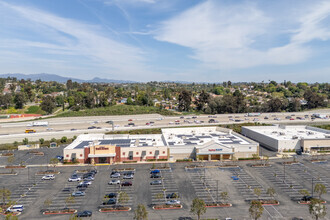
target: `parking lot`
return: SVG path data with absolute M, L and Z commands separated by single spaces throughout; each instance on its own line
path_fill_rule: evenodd
M 295 217 L 302 217 L 309 220 L 308 206 L 300 205 L 296 202 L 303 196 L 299 193 L 299 189 L 306 189 L 311 192 L 310 178 L 315 178 L 315 183 L 320 182 L 329 187 L 329 176 L 324 174 L 323 164 L 314 164 L 304 161 L 304 165 L 287 165 L 284 178 L 284 167 L 277 162 L 272 162 L 270 167 L 251 167 L 245 162 L 240 163 L 240 168 L 233 169 L 207 166 L 195 169 L 185 169 L 186 163 L 169 164 L 171 169 L 165 170 L 160 170 L 160 178 L 150 178 L 151 164 L 126 164 L 95 167 L 98 171 L 91 185 L 86 188 L 84 196 L 74 197 L 74 203 L 65 203 L 68 197 L 77 190 L 78 182 L 68 182 L 69 178 L 75 173 L 82 176 L 87 169 L 94 169 L 94 167 L 55 167 L 61 174 L 55 174 L 55 180 L 41 180 L 43 175 L 37 173 L 41 171 L 45 171 L 48 167 L 37 167 L 22 169 L 16 169 L 18 175 L 0 175 L 0 181 L 2 186 L 10 189 L 12 193 L 11 198 L 26 207 L 20 218 L 25 219 L 69 219 L 70 215 L 61 215 L 45 216 L 40 212 L 46 209 L 74 208 L 79 211 L 88 210 L 93 212 L 92 219 L 133 219 L 134 211 L 124 212 L 100 213 L 99 208 L 111 206 L 102 204 L 109 199 L 104 198 L 105 194 L 123 192 L 128 195 L 128 201 L 123 204 L 118 204 L 118 199 L 116 205 L 130 206 L 134 210 L 140 203 L 145 205 L 149 214 L 149 219 L 179 219 L 179 217 L 189 217 L 196 218 L 190 212 L 190 206 L 193 199 L 197 197 L 203 199 L 207 203 L 222 201 L 221 192 L 228 192 L 228 202 L 233 204 L 233 207 L 219 208 L 208 208 L 204 218 L 211 218 L 224 219 L 228 217 L 235 219 L 249 219 L 249 201 L 258 197 L 254 192 L 255 187 L 261 189 L 260 199 L 266 199 L 270 197 L 266 192 L 270 186 L 276 190 L 275 198 L 281 202 L 279 206 L 266 206 L 262 219 L 291 219 Z M 169 200 L 166 196 L 175 192 L 184 208 L 176 210 L 153 210 L 151 205 L 164 204 Z M 111 185 L 107 184 L 113 179 L 117 179 L 122 182 L 127 181 L 132 182 L 132 186 L 122 186 L 118 184 Z M 125 174 L 124 169 L 130 169 L 135 168 L 133 179 L 122 179 Z M 121 178 L 110 178 L 110 174 L 115 170 L 120 170 Z M 160 180 L 162 184 L 156 185 L 149 184 L 156 180 Z M 49 205 L 43 202 L 48 199 L 52 201 Z M 327 200 L 329 195 L 322 196 Z M 163 193 L 163 197 L 158 196 Z M 234 180 L 235 175 L 238 179 Z

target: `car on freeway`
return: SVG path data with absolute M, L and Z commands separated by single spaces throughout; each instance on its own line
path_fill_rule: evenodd
M 5 210 L 8 212 L 22 212 L 24 210 L 24 206 L 22 205 L 14 205 L 9 207 Z
M 174 122 L 170 121 L 169 124 L 174 124 Z
M 180 204 L 180 201 L 178 200 L 170 200 L 166 202 L 166 205 L 173 205 Z
M 150 185 L 161 185 L 162 183 L 162 181 L 160 180 L 156 180 L 151 182 L 150 181 Z
M 294 118 L 290 118 L 290 120 L 296 120 Z
M 178 194 L 176 193 L 171 193 L 166 195 L 166 199 L 174 199 L 179 198 Z
M 69 178 L 68 181 L 71 182 L 77 182 L 82 180 L 80 179 L 82 178 L 73 176 Z
M 109 193 L 104 196 L 106 198 L 115 198 L 119 195 L 116 193 Z
M 160 173 L 155 173 L 151 174 L 150 178 L 161 178 L 161 177 Z
M 55 178 L 56 177 L 52 174 L 48 175 L 46 175 L 42 177 L 42 180 L 54 180 Z
M 128 123 L 128 126 L 135 126 L 135 124 L 131 122 L 132 123 Z
M 155 123 L 156 122 L 151 121 L 149 122 L 151 125 Z
M 73 128 L 69 130 L 73 131 L 76 131 L 78 129 Z
M 215 120 L 213 119 L 209 119 L 208 123 L 215 123 Z
M 192 119 L 196 119 L 198 117 L 196 116 L 192 116 Z
M 163 118 L 158 118 L 155 120 L 159 121 L 163 120 Z
M 81 217 L 91 217 L 92 215 L 92 211 L 88 211 L 87 210 L 80 212 L 79 211 L 76 215 L 76 217 L 80 218 Z
M 83 196 L 85 196 L 85 192 L 79 191 L 75 191 L 77 192 L 73 192 L 71 195 L 74 197 Z
M 124 182 L 123 183 L 122 181 L 121 186 L 132 186 L 132 182 L 128 181 Z
M 269 119 L 266 115 L 264 118 L 265 119 Z
M 276 118 L 278 117 L 274 118 L 274 120 L 280 121 L 280 118 Z
M 124 179 L 133 179 L 134 177 L 134 175 L 132 174 L 126 174 L 128 175 L 124 175 L 123 178 Z
M 120 178 L 121 174 L 117 172 L 115 173 L 113 173 L 109 176 L 112 178 Z
M 89 129 L 96 129 L 96 126 L 91 126 L 89 127 L 87 128 Z
M 130 121 L 134 121 L 131 119 L 127 120 Z
M 147 121 L 146 125 L 150 125 L 149 121 L 148 123 Z
M 291 116 L 286 116 L 285 119 L 291 119 Z
M 120 180 L 112 180 L 107 184 L 112 185 L 120 184 Z
M 111 205 L 116 204 L 117 200 L 114 198 L 110 198 L 110 199 L 104 202 L 103 201 L 103 205 Z
M 179 123 L 181 121 L 179 120 L 175 120 L 176 123 Z

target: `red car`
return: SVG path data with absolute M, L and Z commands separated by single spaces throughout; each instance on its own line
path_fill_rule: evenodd
M 132 186 L 132 182 L 126 181 L 128 182 L 123 182 L 122 181 L 121 186 Z
M 177 123 L 181 121 L 179 120 L 175 120 L 176 123 L 177 121 Z
M 127 120 L 130 121 L 134 121 L 131 119 Z

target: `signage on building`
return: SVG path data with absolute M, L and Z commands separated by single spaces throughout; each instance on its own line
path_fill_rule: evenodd
M 96 150 L 108 150 L 108 148 L 106 147 L 100 147 L 96 148 Z
M 224 149 L 208 149 L 208 151 L 222 151 Z

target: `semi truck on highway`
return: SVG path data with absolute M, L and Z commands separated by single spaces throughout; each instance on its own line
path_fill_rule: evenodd
M 261 115 L 261 113 L 248 113 L 244 116 L 247 117 L 256 117 Z
M 47 122 L 33 122 L 27 126 L 31 126 L 36 127 L 39 126 L 47 126 L 50 124 Z

